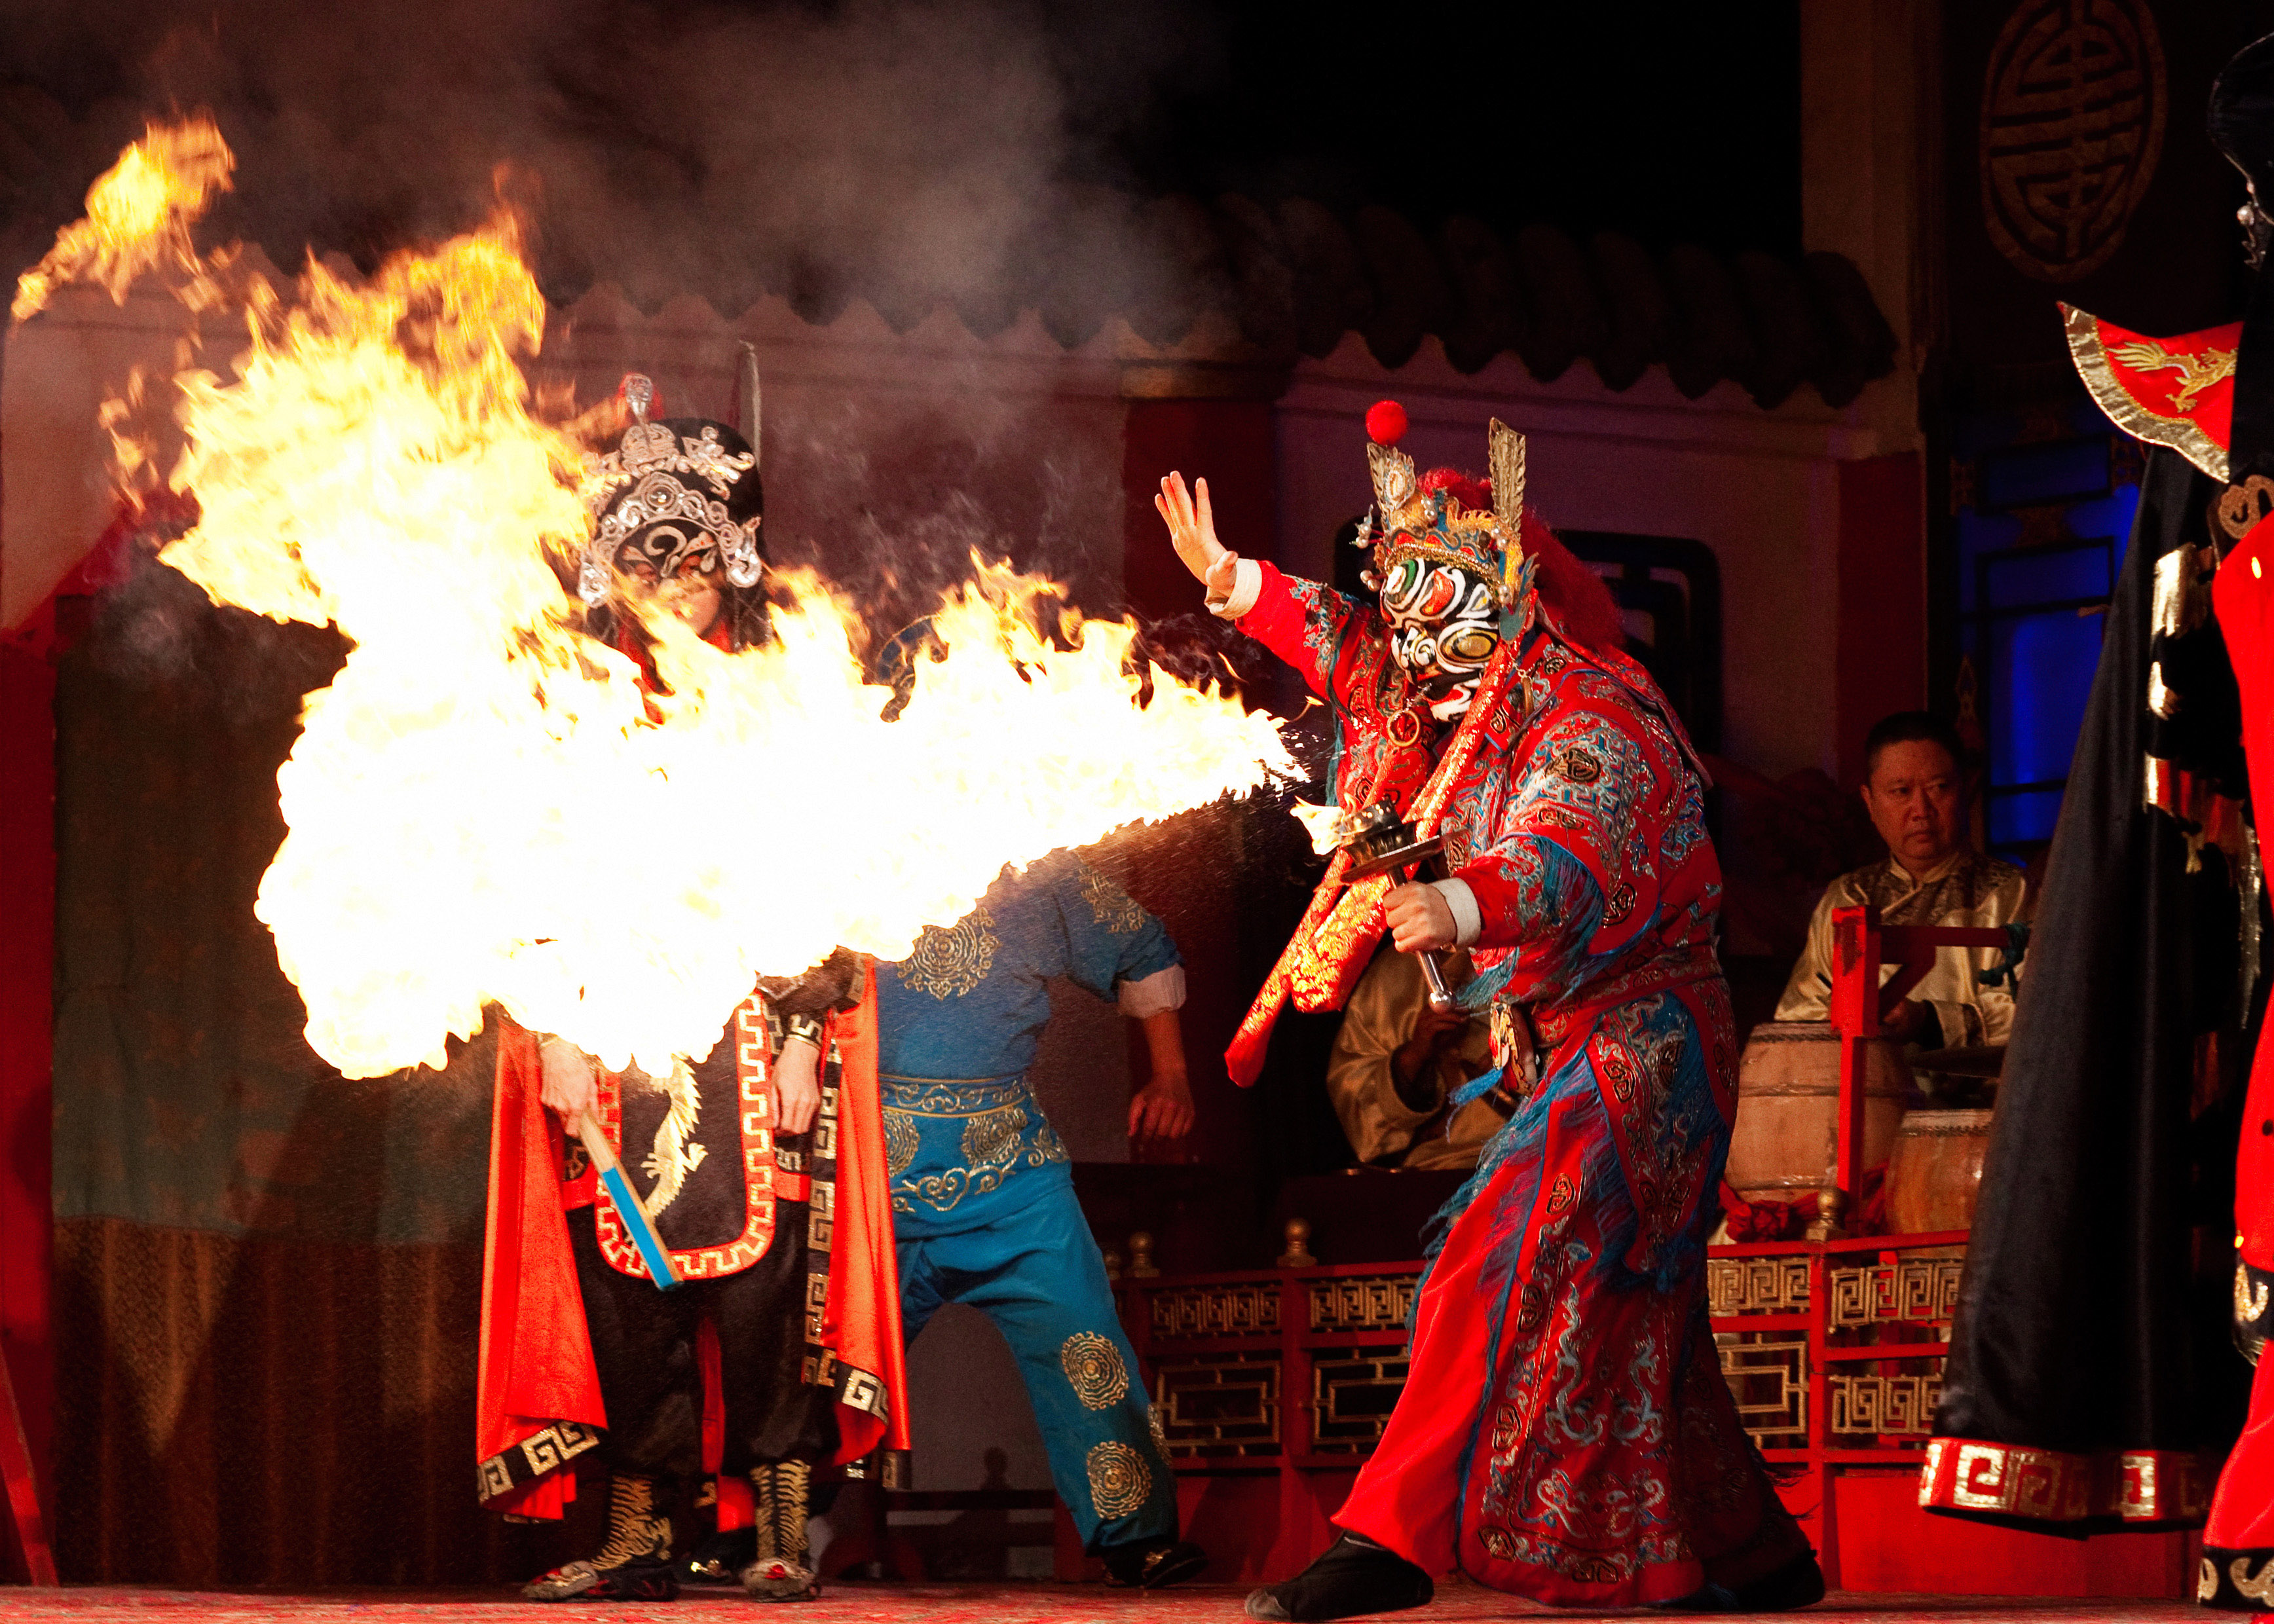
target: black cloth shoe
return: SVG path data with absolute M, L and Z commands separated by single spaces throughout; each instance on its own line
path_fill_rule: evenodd
M 1245 1602 L 1247 1617 L 1276 1624 L 1304 1624 L 1358 1615 L 1404 1610 L 1427 1605 L 1434 1598 L 1434 1583 L 1426 1570 L 1372 1542 L 1346 1531 L 1295 1579 L 1251 1592 Z
M 1166 1538 L 1110 1548 L 1101 1553 L 1111 1584 L 1126 1588 L 1162 1589 L 1195 1577 L 1205 1568 L 1208 1559 L 1204 1551 L 1193 1543 Z
M 1744 1613 L 1781 1612 L 1810 1606 L 1822 1600 L 1826 1593 L 1825 1582 L 1813 1550 L 1803 1553 L 1776 1570 L 1742 1587 L 1731 1588 L 1710 1583 L 1687 1598 L 1656 1605 L 1660 1612 L 1690 1613 Z
M 590 1560 L 565 1564 L 523 1586 L 523 1598 L 541 1602 L 618 1600 L 670 1601 L 676 1598 L 677 1585 L 674 1571 L 672 1528 L 668 1515 L 658 1507 L 666 1501 L 659 1479 L 652 1476 L 620 1472 L 611 1475 L 608 1534 L 600 1550 Z

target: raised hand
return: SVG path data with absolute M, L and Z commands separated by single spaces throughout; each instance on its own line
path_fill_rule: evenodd
M 1188 492 L 1181 473 L 1174 470 L 1163 479 L 1155 504 L 1164 521 L 1179 557 L 1193 575 L 1216 597 L 1228 597 L 1233 589 L 1238 556 L 1224 547 L 1216 537 L 1208 484 L 1204 477 L 1196 481 L 1196 492 Z

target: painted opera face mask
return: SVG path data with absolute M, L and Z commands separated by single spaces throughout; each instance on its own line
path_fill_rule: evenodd
M 1461 713 L 1473 696 L 1476 684 L 1500 643 L 1500 606 L 1492 583 L 1478 572 L 1437 560 L 1410 555 L 1395 562 L 1380 585 L 1380 606 L 1389 628 L 1391 656 L 1430 700 L 1432 711 L 1442 719 Z
M 699 636 L 707 635 L 717 621 L 723 605 L 718 546 L 709 532 L 666 523 L 645 526 L 619 546 L 615 560 L 616 568 L 638 584 L 639 595 L 659 604 Z

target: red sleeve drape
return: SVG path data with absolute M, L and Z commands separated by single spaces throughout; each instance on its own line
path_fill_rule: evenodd
M 516 1463 L 512 1455 L 558 1426 L 605 1429 L 606 1420 L 561 1203 L 560 1125 L 540 1102 L 541 1065 L 536 1036 L 501 1016 L 486 1230 L 478 1389 L 477 1444 L 485 1504 L 494 1510 L 524 1517 L 559 1518 L 576 1491 L 573 1473 L 554 1469 L 566 1461 L 544 1455 Z
M 909 1447 L 907 1386 L 894 1245 L 878 1087 L 875 974 L 870 964 L 859 1005 L 833 1016 L 831 1025 L 840 1058 L 836 1215 L 823 1341 L 840 1363 L 871 1376 L 882 1389 L 884 1414 L 840 1402 L 840 1462 L 862 1458 L 879 1447 L 902 1453 Z

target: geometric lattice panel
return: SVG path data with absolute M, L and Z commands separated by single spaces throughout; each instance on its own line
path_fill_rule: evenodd
M 1782 1332 L 1717 1333 L 1714 1338 L 1721 1371 L 1731 1390 L 1742 1424 L 1758 1447 L 1803 1447 L 1808 1424 L 1807 1336 L 1803 1331 Z
M 1408 1365 L 1405 1348 L 1401 1344 L 1343 1354 L 1316 1353 L 1314 1357 L 1314 1448 L 1321 1453 L 1369 1451 L 1376 1444 L 1406 1382 Z
M 1837 1330 L 1876 1323 L 1947 1320 L 1955 1310 L 1963 1266 L 1962 1258 L 1900 1256 L 1895 1261 L 1859 1268 L 1837 1268 L 1827 1271 L 1831 1297 L 1829 1324 Z
M 1419 1276 L 1411 1274 L 1380 1277 L 1352 1276 L 1315 1281 L 1309 1286 L 1310 1327 L 1313 1332 L 1404 1330 L 1412 1310 Z
M 1890 1376 L 1834 1374 L 1827 1380 L 1832 1414 L 1831 1431 L 1836 1433 L 1925 1438 L 1931 1433 L 1933 1415 L 1943 1381 L 1939 1368 L 1934 1373 Z
M 1158 1289 L 1150 1293 L 1151 1335 L 1156 1340 L 1276 1334 L 1280 1327 L 1280 1287 L 1275 1282 Z
M 1763 1258 L 1708 1259 L 1706 1267 L 1708 1312 L 1713 1318 L 1806 1312 L 1810 1301 L 1809 1259 L 1803 1256 L 1774 1256 Z
M 1155 1361 L 1155 1404 L 1169 1453 L 1175 1458 L 1275 1455 L 1280 1453 L 1281 1366 L 1277 1352 L 1193 1354 L 1178 1361 Z

